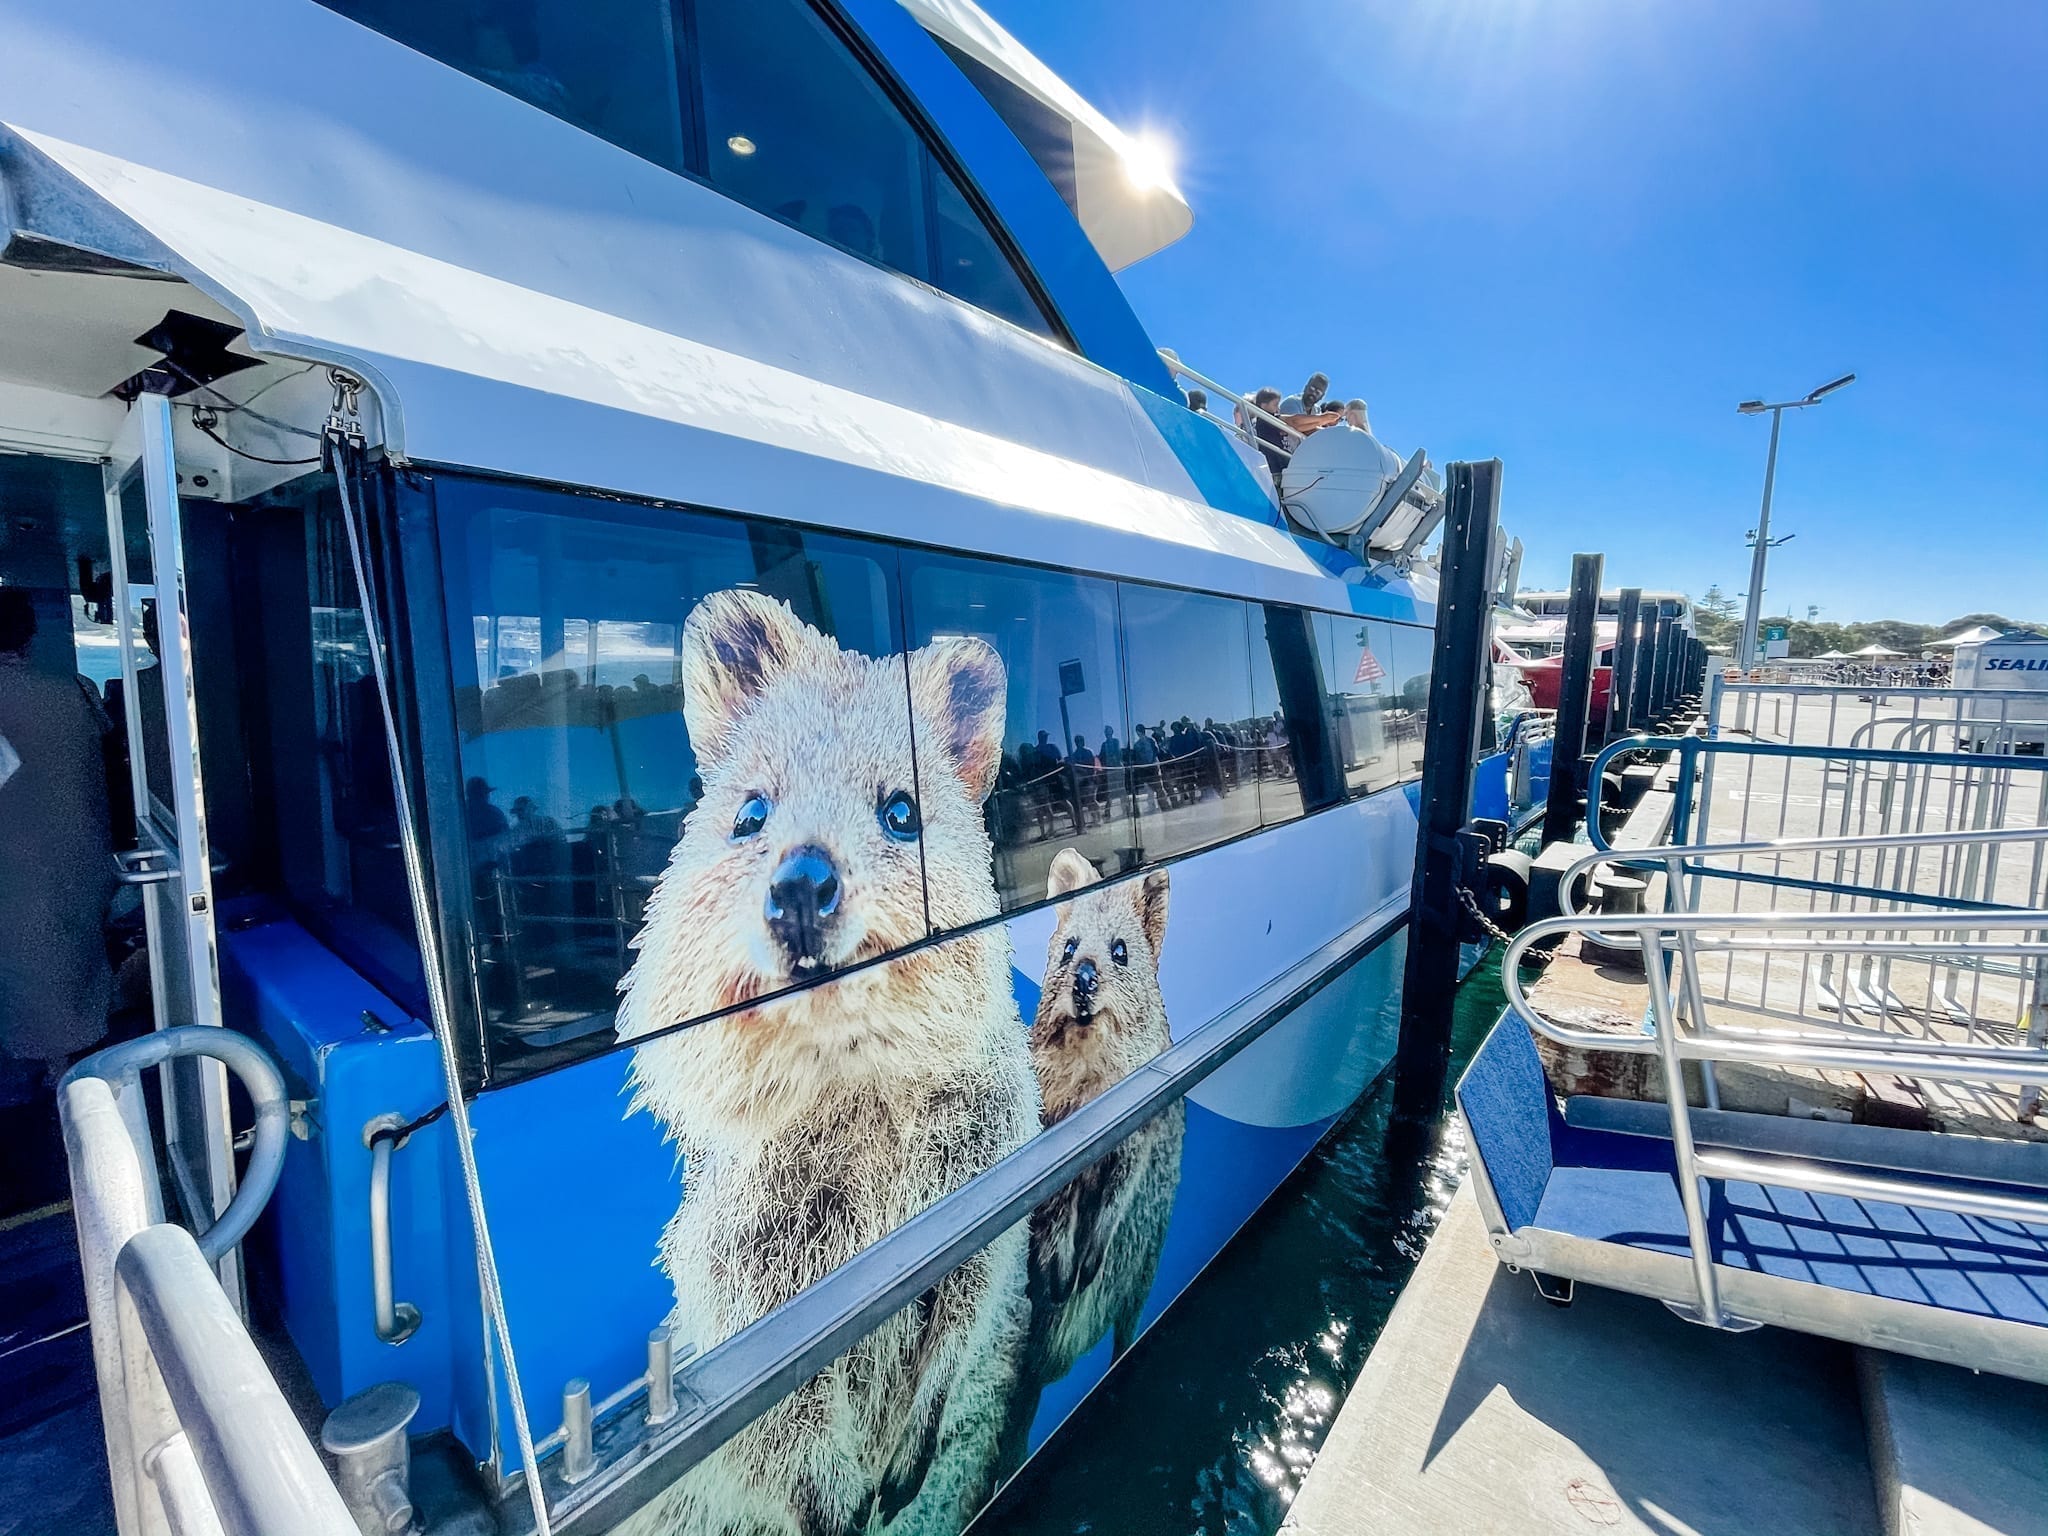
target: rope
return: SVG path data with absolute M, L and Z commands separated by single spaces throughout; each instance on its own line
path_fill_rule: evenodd
M 447 1005 L 438 942 L 398 733 L 383 639 L 349 487 L 357 450 L 349 441 L 338 416 L 329 426 L 345 529 L 367 635 L 372 671 L 387 741 L 403 859 L 420 946 L 422 969 L 443 1069 L 449 1115 L 477 1250 L 480 1288 L 506 1374 L 516 1435 L 537 1536 L 552 1536 L 498 1272 L 485 1214 L 468 1113 Z

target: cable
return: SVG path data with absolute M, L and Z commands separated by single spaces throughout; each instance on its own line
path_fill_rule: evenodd
M 419 941 L 423 975 L 443 1069 L 449 1117 L 477 1249 L 479 1284 L 506 1375 L 515 1429 L 537 1536 L 552 1534 L 482 1195 L 467 1105 L 463 1095 L 431 903 L 398 733 L 384 643 L 350 489 L 356 451 L 336 424 L 332 441 L 344 526 L 366 631 L 373 677 L 385 731 L 404 866 Z
M 193 425 L 206 436 L 220 446 L 243 458 L 267 465 L 283 467 L 311 466 L 321 463 L 320 456 L 297 459 L 280 459 L 263 456 L 237 447 L 221 437 L 201 415 L 201 411 L 212 412 L 212 407 L 198 407 L 193 410 Z

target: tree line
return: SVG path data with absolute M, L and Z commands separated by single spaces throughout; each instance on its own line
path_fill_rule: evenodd
M 2024 629 L 2048 632 L 2047 624 L 2014 620 L 1997 613 L 1980 612 L 1966 614 L 1936 626 L 1891 618 L 1842 624 L 1784 615 L 1764 616 L 1761 626 L 1785 625 L 1791 658 L 1815 658 L 1833 650 L 1851 654 L 1873 643 L 1915 657 L 1933 642 L 1981 625 L 2001 630 Z M 1729 653 L 1740 641 L 1741 605 L 1714 584 L 1694 603 L 1696 635 L 1712 650 Z

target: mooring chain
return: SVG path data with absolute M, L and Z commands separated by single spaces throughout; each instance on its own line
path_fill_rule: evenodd
M 1480 906 L 1471 888 L 1460 885 L 1456 888 L 1460 902 L 1489 938 L 1503 946 L 1512 942 L 1514 935 L 1501 928 Z M 1549 957 L 1532 948 L 1522 956 L 1520 963 L 1526 967 L 1544 964 Z

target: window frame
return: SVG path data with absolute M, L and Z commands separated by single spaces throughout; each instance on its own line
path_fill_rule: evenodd
M 386 591 L 387 621 L 398 633 L 398 700 L 418 726 L 408 759 L 414 770 L 415 796 L 426 822 L 423 851 L 444 957 L 462 956 L 461 977 L 453 961 L 444 965 L 449 1016 L 456 1029 L 465 1093 L 510 1086 L 618 1049 L 618 1043 L 584 1036 L 494 1071 L 477 977 L 469 852 L 461 794 L 462 774 L 452 646 L 442 556 L 444 530 L 435 492 L 444 479 L 507 486 L 591 504 L 595 515 L 614 505 L 638 514 L 667 512 L 734 519 L 748 526 L 789 521 L 733 509 L 616 494 L 449 464 L 416 461 L 400 469 L 385 464 L 373 479 L 388 485 L 381 506 L 398 521 L 395 553 L 402 579 Z M 824 525 L 791 524 L 822 535 L 865 542 L 898 556 L 896 599 L 908 649 L 915 633 L 905 576 L 912 557 L 929 555 L 1108 583 L 1117 596 L 1116 660 L 1126 716 L 1130 707 L 1121 588 L 1126 585 L 1241 603 L 1248 611 L 1266 606 L 1255 598 L 1176 583 L 1135 581 L 1085 568 L 853 532 Z M 1374 789 L 1353 793 L 1283 820 L 1257 825 L 1209 844 L 1142 861 L 1118 877 L 1173 865 L 1365 801 L 1401 792 L 1419 778 L 1419 770 Z M 1050 907 L 1065 899 L 1048 895 L 962 927 L 931 930 L 920 940 L 861 964 L 864 968 Z M 1433 656 L 1435 626 L 1288 603 L 1271 605 L 1340 621 L 1375 623 L 1429 637 Z M 842 969 L 790 990 L 822 985 L 849 973 Z M 1256 644 L 1256 631 L 1248 628 L 1247 645 Z

